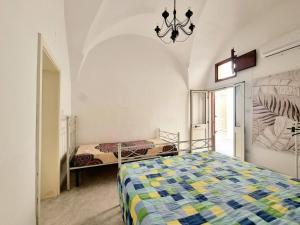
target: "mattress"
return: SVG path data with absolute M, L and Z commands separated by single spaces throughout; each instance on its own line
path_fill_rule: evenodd
M 124 222 L 128 225 L 197 225 L 201 224 L 222 225 L 253 225 L 257 224 L 300 225 L 300 185 L 299 180 L 268 170 L 260 168 L 252 164 L 239 161 L 214 152 L 203 152 L 201 153 L 147 160 L 124 164 L 120 169 L 118 180 L 118 187 Z
M 100 143 L 102 144 L 80 145 L 76 153 L 73 158 L 72 163 L 72 167 L 80 167 L 98 165 L 113 164 L 118 162 L 118 143 Z M 122 142 L 121 145 L 123 147 L 133 147 L 136 149 L 134 153 L 138 156 L 147 156 L 166 155 L 165 152 L 175 151 L 172 153 L 167 155 L 177 155 L 177 150 L 176 146 L 165 141 L 161 139 L 157 138 L 158 139 L 140 140 L 136 141 Z M 122 151 L 122 157 L 128 157 L 131 153 L 128 151 Z

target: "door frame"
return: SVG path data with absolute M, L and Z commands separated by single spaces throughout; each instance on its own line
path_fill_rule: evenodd
M 35 184 L 36 192 L 35 190 L 36 214 L 36 225 L 39 225 L 40 217 L 40 205 L 41 201 L 40 197 L 41 187 L 41 175 L 40 177 L 41 170 L 41 166 L 42 134 L 42 96 L 43 84 L 42 86 L 43 78 L 43 55 L 45 54 L 50 61 L 52 65 L 55 69 L 57 73 L 59 81 L 59 91 L 60 89 L 61 77 L 61 73 L 56 61 L 43 38 L 41 33 L 38 33 L 37 59 L 37 75 L 36 79 L 37 83 L 36 96 L 36 160 L 35 180 Z M 58 103 L 58 113 L 60 113 L 60 100 Z M 59 126 L 58 128 L 58 135 L 59 133 Z M 59 94 L 59 100 L 60 98 L 60 92 Z M 57 122 L 60 124 L 60 121 Z M 59 116 L 58 114 L 58 118 L 60 118 Z M 59 141 L 59 135 L 58 138 Z
M 239 85 L 243 85 L 244 89 L 243 90 L 244 98 L 245 96 L 245 81 L 241 81 L 241 82 L 234 83 L 225 85 L 223 86 L 210 89 L 209 90 L 210 93 L 212 97 L 211 98 L 211 116 L 210 114 L 211 120 L 211 136 L 213 144 L 213 149 L 215 152 L 215 116 L 214 118 L 215 110 L 215 91 L 223 90 L 229 88 L 234 88 L 234 103 L 233 108 L 234 106 L 234 113 L 235 111 L 236 100 L 235 97 L 235 87 Z M 236 138 L 235 117 L 235 113 L 234 116 L 234 140 L 234 155 L 235 153 L 234 159 L 236 155 Z M 243 120 L 243 129 L 246 129 L 245 128 L 245 98 L 243 101 L 243 108 L 244 108 L 243 112 L 244 112 L 242 116 Z M 243 140 L 245 146 L 245 141 L 244 134 L 245 130 L 244 130 L 243 135 Z M 245 155 L 243 152 L 242 160 L 244 161 L 245 157 Z M 245 152 L 245 148 L 244 146 L 244 150 Z

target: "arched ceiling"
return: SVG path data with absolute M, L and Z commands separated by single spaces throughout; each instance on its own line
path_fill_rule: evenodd
M 240 29 L 259 14 L 280 2 L 280 0 L 228 0 L 224 1 L 216 0 L 177 0 L 177 9 L 179 18 L 183 18 L 188 6 L 194 11 L 193 21 L 196 25 L 195 32 L 186 42 L 166 45 L 161 42 L 156 36 L 154 31 L 154 27 L 162 22 L 161 12 L 166 8 L 171 11 L 173 7 L 173 0 L 88 0 L 65 0 L 65 12 L 69 50 L 72 77 L 74 81 L 78 77 L 88 55 L 96 46 L 106 41 L 115 37 L 133 35 L 149 38 L 160 43 L 162 48 L 170 54 L 170 56 L 176 59 L 175 61 L 187 75 L 187 79 L 190 87 L 197 87 L 211 66 L 215 63 L 214 60 L 224 44 L 233 36 L 236 31 Z

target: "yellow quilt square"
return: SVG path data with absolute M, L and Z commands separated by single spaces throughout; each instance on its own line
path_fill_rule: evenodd
M 156 181 L 151 181 L 151 184 L 150 182 L 151 186 L 155 187 L 159 187 L 160 186 L 160 182 Z
M 140 198 L 137 194 L 132 200 L 130 210 L 131 215 L 134 222 L 135 224 L 137 220 L 137 216 L 135 208 L 137 204 L 142 200 Z
M 288 209 L 284 207 L 280 204 L 275 204 L 271 206 L 271 207 L 281 213 L 286 213 L 284 212 L 288 211 Z
M 243 198 L 245 200 L 248 202 L 252 202 L 257 201 L 255 199 L 248 195 L 244 195 Z
M 156 192 L 151 192 L 149 193 L 148 193 L 150 197 L 150 198 L 155 199 L 156 198 L 160 198 L 160 195 Z
M 177 220 L 173 220 L 175 221 L 171 221 L 166 224 L 168 225 L 183 225 Z
M 193 215 L 198 213 L 196 209 L 190 205 L 186 205 L 182 207 L 183 210 L 188 216 Z
M 219 216 L 220 216 L 224 215 L 224 211 L 219 207 L 217 206 L 215 206 L 210 209 L 214 215 L 218 217 Z
M 163 163 L 168 166 L 174 161 L 170 159 L 166 159 L 168 160 L 164 160 Z
M 279 190 L 279 189 L 273 186 L 270 185 L 266 187 L 267 189 L 273 192 L 278 192 Z

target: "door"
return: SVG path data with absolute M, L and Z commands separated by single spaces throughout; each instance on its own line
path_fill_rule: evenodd
M 215 102 L 214 113 L 215 136 L 214 134 L 215 142 L 215 151 L 222 154 L 232 157 L 234 157 L 234 88 L 232 87 L 221 89 L 215 91 L 214 96 Z
M 244 162 L 245 158 L 245 93 L 245 83 L 239 83 L 232 86 L 216 90 L 211 91 L 210 93 L 212 97 L 211 100 L 212 109 L 211 112 L 212 140 L 215 151 L 229 156 L 237 158 Z
M 234 113 L 235 111 L 234 120 L 234 129 L 235 157 L 243 161 L 245 160 L 245 83 L 239 83 L 234 85 Z
M 204 149 L 208 144 L 207 140 L 209 136 L 209 117 L 208 119 L 209 111 L 209 91 L 191 90 L 190 93 L 190 147 L 191 151 L 194 151 Z

